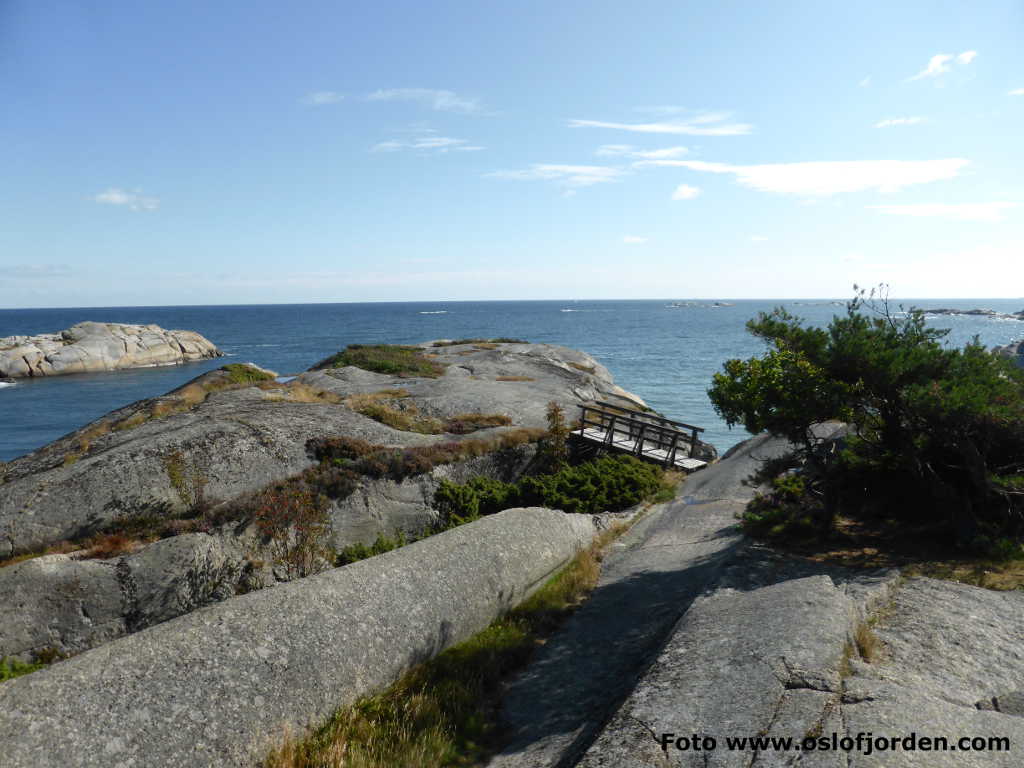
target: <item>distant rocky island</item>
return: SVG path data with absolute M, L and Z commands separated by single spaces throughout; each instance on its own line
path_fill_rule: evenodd
M 36 377 L 78 373 L 111 371 L 133 368 L 171 365 L 223 356 L 214 344 L 196 332 L 184 330 L 166 330 L 156 325 L 130 325 L 113 323 L 81 322 L 61 332 L 28 336 L 19 335 L 0 338 L 0 378 Z
M 937 315 L 956 315 L 992 317 L 1006 319 L 1015 319 L 1024 321 L 1024 310 L 1013 313 L 1001 313 L 994 310 L 978 308 L 968 310 L 948 308 L 930 308 L 921 310 L 926 314 Z

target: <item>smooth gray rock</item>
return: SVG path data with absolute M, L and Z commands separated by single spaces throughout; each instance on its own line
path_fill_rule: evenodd
M 725 736 L 767 734 L 803 737 L 809 728 L 832 709 L 840 691 L 840 665 L 855 608 L 851 600 L 824 575 L 779 583 L 746 593 L 723 588 L 696 600 L 683 617 L 663 651 L 578 765 L 584 766 L 617 765 L 749 766 L 753 753 L 725 750 Z M 714 738 L 724 748 L 713 751 L 663 751 L 656 739 L 662 732 Z
M 404 670 L 477 632 L 524 597 L 591 540 L 596 529 L 590 517 L 534 508 L 505 511 L 374 558 L 298 581 L 225 601 L 107 644 L 42 671 L 0 685 L 0 741 L 7 767 L 253 765 L 287 728 L 300 729 L 366 693 L 386 686 Z
M 1024 341 L 1019 341 L 1005 346 L 995 347 L 993 350 L 994 353 L 1011 358 L 1019 367 L 1024 367 Z
M 256 576 L 245 569 L 260 554 L 258 542 L 252 538 L 190 533 L 155 542 L 132 554 L 106 560 L 73 558 L 66 555 L 48 555 L 0 568 L 0 593 L 10 598 L 0 603 L 0 656 L 15 656 L 27 661 L 42 650 L 55 650 L 63 654 L 74 654 L 233 595 Z M 269 568 L 261 575 L 265 583 L 275 582 Z
M 132 404 L 31 454 L 8 463 L 0 488 L 0 557 L 37 548 L 57 540 L 81 536 L 126 514 L 161 506 L 180 513 L 189 505 L 171 479 L 170 461 L 203 481 L 205 499 L 225 501 L 298 473 L 313 464 L 305 445 L 310 438 L 343 435 L 382 445 L 406 447 L 462 439 L 451 435 L 424 435 L 396 430 L 351 410 L 345 404 L 292 402 L 285 399 L 286 390 L 250 388 L 214 392 L 191 410 L 144 421 L 131 429 L 109 428 L 162 402 L 161 398 Z M 466 413 L 505 414 L 512 419 L 513 427 L 545 427 L 547 402 L 561 402 L 570 421 L 579 403 L 595 399 L 632 403 L 639 399 L 622 393 L 606 370 L 585 353 L 551 345 L 505 344 L 493 350 L 468 345 L 436 348 L 437 360 L 449 366 L 441 378 L 399 378 L 351 368 L 309 372 L 298 377 L 298 382 L 343 398 L 351 394 L 403 388 L 424 415 L 444 419 Z M 484 437 L 506 429 L 499 428 L 468 434 L 467 439 Z M 508 376 L 530 379 L 526 381 L 499 381 Z
M 79 560 L 63 555 L 45 556 L 0 569 L 0 594 L 14 594 L 17 599 L 0 605 L 0 656 L 16 656 L 30 661 L 34 653 L 51 648 L 67 654 L 77 653 L 240 593 L 271 586 L 294 577 L 274 564 L 274 554 L 261 540 L 255 528 L 228 525 L 210 533 L 187 533 L 154 542 L 131 554 L 109 560 Z M 391 537 L 399 531 L 414 539 L 440 521 L 432 507 L 434 493 L 443 477 L 459 483 L 480 475 L 508 481 L 517 477 L 537 452 L 534 446 L 527 445 L 435 468 L 431 473 L 401 481 L 365 479 L 356 493 L 330 508 L 333 547 L 337 550 L 354 543 L 372 544 L 380 533 Z
M 18 377 L 59 375 L 71 373 L 94 372 L 177 364 L 220 356 L 220 352 L 212 342 L 195 332 L 179 330 L 165 330 L 155 325 L 130 325 L 110 323 L 82 322 L 60 333 L 29 336 L 15 336 L 0 338 L 0 376 Z

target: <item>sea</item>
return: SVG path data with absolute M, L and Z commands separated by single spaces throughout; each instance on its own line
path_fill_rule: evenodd
M 0 461 L 7 461 L 30 452 L 125 404 L 162 394 L 226 362 L 253 362 L 283 375 L 296 374 L 351 343 L 414 343 L 443 338 L 512 337 L 584 350 L 609 369 L 620 386 L 637 394 L 666 417 L 705 428 L 703 438 L 722 452 L 748 436 L 740 426 L 730 430 L 713 409 L 705 392 L 726 359 L 752 357 L 764 351 L 764 344 L 747 333 L 745 322 L 780 305 L 814 325 L 826 325 L 834 315 L 846 312 L 842 300 L 670 300 L 433 302 L 131 307 L 0 310 L 0 337 L 61 331 L 81 321 L 156 324 L 164 328 L 194 330 L 212 340 L 227 357 L 176 366 L 0 382 Z M 1024 339 L 1024 321 L 989 317 L 927 315 L 929 325 L 951 329 L 945 343 L 960 346 L 976 336 L 988 347 Z M 1008 314 L 1024 309 L 1024 299 L 891 300 L 893 307 L 984 309 Z

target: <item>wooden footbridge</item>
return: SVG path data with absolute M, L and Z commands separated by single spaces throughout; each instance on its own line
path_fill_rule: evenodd
M 581 405 L 581 415 L 578 428 L 573 430 L 573 436 L 584 444 L 595 447 L 599 451 L 622 452 L 659 463 L 666 468 L 674 468 L 689 472 L 695 471 L 706 466 L 708 462 L 694 457 L 698 443 L 698 434 L 704 432 L 703 428 L 663 418 L 654 414 L 629 410 L 607 403 L 598 401 L 593 404 Z

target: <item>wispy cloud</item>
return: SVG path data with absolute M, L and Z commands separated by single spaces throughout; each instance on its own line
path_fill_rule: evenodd
M 506 170 L 487 173 L 485 177 L 509 180 L 522 180 L 526 181 L 537 180 L 553 181 L 570 188 L 578 188 L 616 181 L 626 173 L 621 169 L 604 166 L 553 164 L 533 164 L 526 170 Z
M 701 193 L 700 188 L 684 184 L 679 184 L 672 194 L 672 200 L 690 200 L 698 197 Z
M 969 50 L 956 55 L 952 54 L 938 54 L 931 57 L 926 67 L 916 74 L 908 78 L 907 81 L 913 81 L 926 78 L 933 78 L 948 73 L 953 69 L 951 65 L 954 61 L 958 64 L 966 66 L 970 64 L 977 56 L 977 51 Z
M 870 86 L 872 80 L 871 76 L 867 76 L 859 81 L 859 87 L 865 88 Z
M 627 123 L 574 119 L 568 121 L 569 127 L 584 127 L 601 128 L 641 133 L 687 135 L 710 136 L 729 136 L 750 134 L 752 126 L 748 124 L 728 122 L 730 115 L 726 113 L 704 113 L 687 119 L 678 119 L 644 123 Z
M 344 99 L 343 95 L 333 91 L 317 91 L 306 94 L 300 101 L 303 104 L 311 106 L 323 106 L 333 104 L 340 102 Z
M 954 178 L 970 162 L 962 157 L 927 161 L 839 161 L 805 162 L 753 165 L 734 165 L 723 163 L 677 160 L 646 161 L 642 165 L 682 167 L 695 171 L 734 175 L 740 185 L 761 191 L 811 198 L 826 197 L 842 193 L 876 189 L 886 194 L 909 186 Z
M 622 242 L 625 244 L 642 244 L 648 242 L 648 238 L 641 236 L 627 235 L 622 238 Z
M 49 279 L 67 276 L 73 273 L 69 265 L 63 264 L 39 264 L 35 265 L 25 264 L 16 264 L 6 267 L 0 267 L 0 275 L 13 279 Z
M 124 191 L 118 188 L 111 188 L 94 196 L 92 200 L 98 203 L 125 207 L 134 211 L 153 211 L 159 207 L 159 199 L 151 197 L 144 196 L 140 189 L 133 192 Z
M 378 143 L 371 148 L 370 152 L 396 152 L 406 150 L 416 150 L 442 154 L 451 151 L 481 151 L 484 147 L 470 144 L 468 140 L 456 138 L 436 136 L 422 136 L 408 141 L 391 140 Z
M 993 222 L 1004 221 L 1006 211 L 1020 207 L 1020 204 L 1011 202 L 990 202 L 988 203 L 929 204 L 916 204 L 868 206 L 869 209 L 877 210 L 885 214 L 916 217 L 941 218 L 958 221 L 970 221 Z
M 888 127 L 912 125 L 919 124 L 925 122 L 925 118 L 918 116 L 913 116 L 909 117 L 904 117 L 884 119 L 875 124 L 875 128 L 884 128 Z
M 1009 91 L 1009 95 L 1016 96 L 1024 96 L 1024 88 L 1017 88 Z
M 478 99 L 459 96 L 452 91 L 420 88 L 379 89 L 366 97 L 372 101 L 409 101 L 418 103 L 437 111 L 446 111 L 467 114 L 481 112 L 481 106 Z
M 609 144 L 600 146 L 594 153 L 599 156 L 619 156 L 639 160 L 671 159 L 687 154 L 689 150 L 685 147 L 679 146 L 650 150 L 643 150 L 631 145 L 619 144 Z

